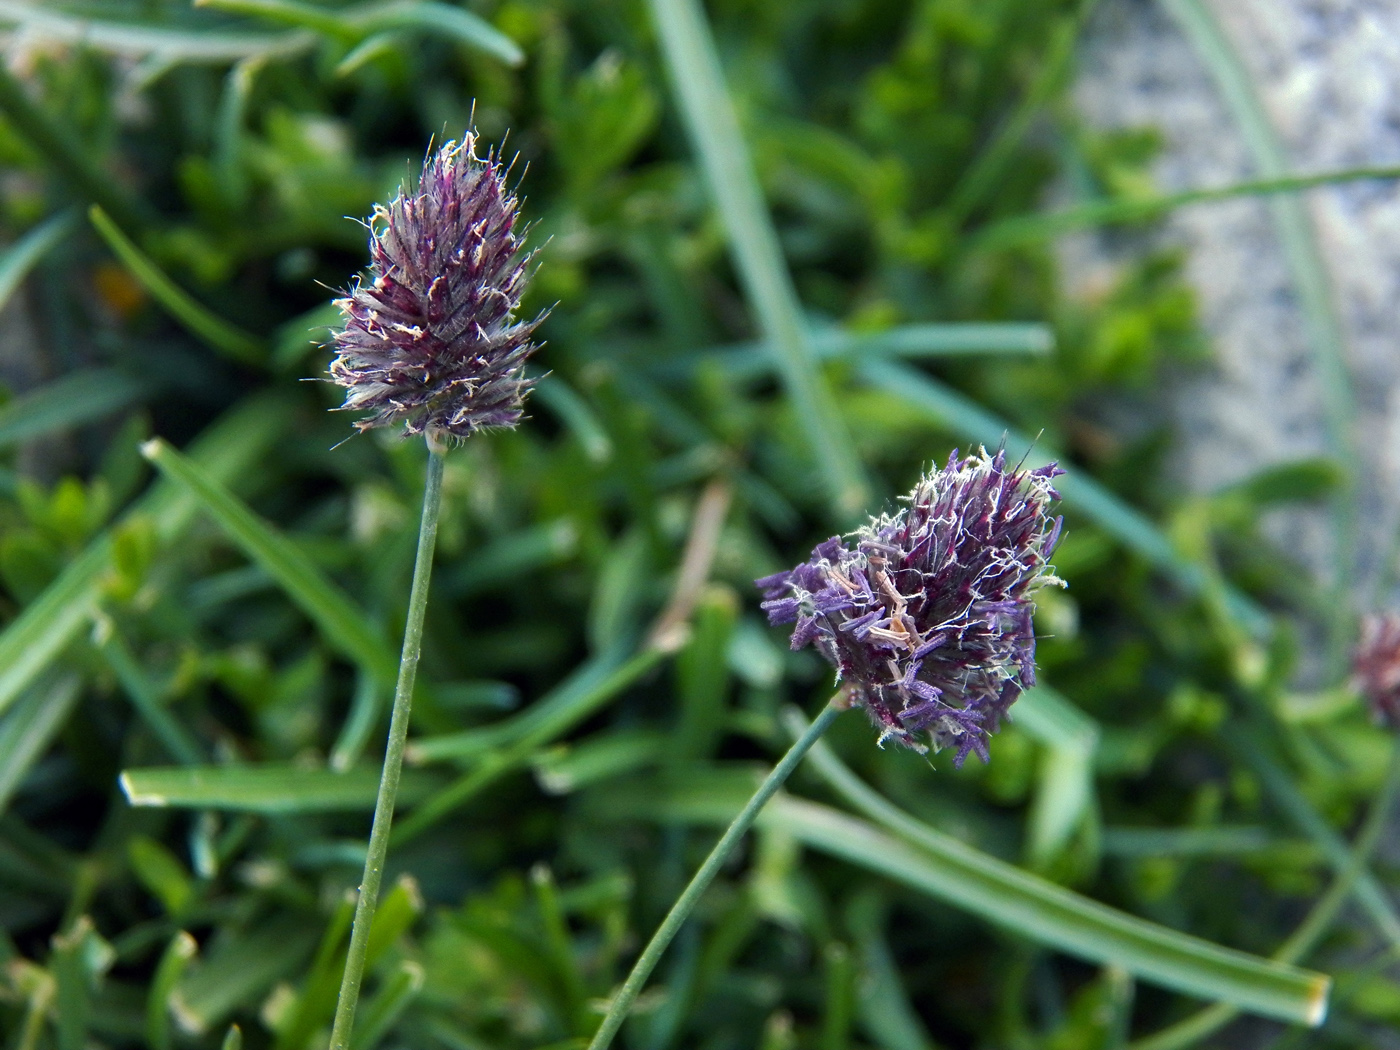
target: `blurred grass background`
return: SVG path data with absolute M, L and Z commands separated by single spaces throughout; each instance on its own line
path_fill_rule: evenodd
M 4 224 L 0 513 L 0 1032 L 16 1050 L 220 1045 L 234 1022 L 247 1046 L 299 1050 L 325 1040 L 366 832 L 416 533 L 423 449 L 386 435 L 352 439 L 325 376 L 327 299 L 365 264 L 364 216 L 416 168 L 429 144 L 475 126 L 512 156 L 543 259 L 524 311 L 552 306 L 530 418 L 518 431 L 478 437 L 451 455 L 410 761 L 355 1047 L 572 1047 L 726 820 L 788 741 L 780 711 L 827 695 L 829 669 L 762 624 L 752 583 L 907 491 L 923 466 L 981 442 L 1064 462 L 1067 534 L 1037 616 L 1043 688 L 1024 700 L 984 766 L 879 749 L 858 715 L 833 730 L 833 751 L 907 814 L 997 859 L 1154 922 L 1263 956 L 1275 953 L 1349 860 L 1346 844 L 1384 780 L 1391 746 L 1343 680 L 1355 617 L 1261 537 L 1259 516 L 1283 503 L 1331 501 L 1345 561 L 1353 480 L 1340 431 L 1331 458 L 1288 464 L 1204 498 L 1167 483 L 1162 384 L 1210 357 L 1175 256 L 1141 250 L 1088 298 L 1063 294 L 1053 234 L 1100 222 L 1118 240 L 1163 211 L 1149 176 L 1154 133 L 1092 131 L 1065 98 L 1088 2 L 752 2 L 511 0 L 479 4 L 141 0 L 39 4 L 2 0 L 10 60 L 0 79 L 0 224 Z M 922 885 L 831 846 L 792 799 L 760 830 L 675 945 L 623 1037 L 632 1048 L 1118 1047 L 1188 1016 L 1198 1004 L 1033 924 L 998 927 L 997 901 L 955 908 L 956 879 L 931 869 Z M 1380 1046 L 1400 1014 L 1393 855 L 1354 877 L 1357 903 L 1305 962 L 1337 977 L 1329 1023 L 1318 1033 L 1244 1021 L 1220 1045 Z M 1345 424 L 1346 373 L 1313 297 L 1333 423 Z M 653 626 L 690 618 L 689 641 L 672 657 L 647 644 Z M 830 778 L 803 771 L 789 794 L 841 806 Z M 1174 6 L 1228 77 L 1203 7 Z M 1294 671 L 1331 647 L 1327 673 L 1301 690 Z M 1290 243 L 1305 279 L 1309 253 L 1305 221 Z M 1071 211 L 1039 214 L 1052 185 Z

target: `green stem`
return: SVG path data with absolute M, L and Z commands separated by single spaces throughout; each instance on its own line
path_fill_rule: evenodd
M 1296 964 L 1309 954 L 1331 927 L 1343 905 L 1353 893 L 1357 880 L 1364 872 L 1386 826 L 1400 783 L 1400 740 L 1396 740 L 1385 780 L 1358 835 L 1345 867 L 1338 872 L 1327 892 L 1320 898 L 1294 932 L 1274 954 L 1275 961 Z M 1182 1050 L 1215 1032 L 1238 1016 L 1240 1010 L 1228 1004 L 1221 1003 L 1206 1008 L 1159 1032 L 1131 1044 L 1128 1050 Z
M 656 965 L 720 869 L 765 805 L 792 773 L 829 726 L 846 708 L 842 694 L 838 693 L 782 758 L 734 820 L 676 901 L 636 962 L 621 988 L 613 998 L 598 1030 L 587 1050 L 607 1050 Z
M 369 934 L 381 883 L 407 736 L 413 690 L 419 658 L 439 517 L 445 447 L 430 434 L 428 438 L 429 459 L 422 517 L 403 644 L 383 768 L 346 963 L 335 1014 L 330 1045 L 331 1050 L 347 1050 L 365 966 Z

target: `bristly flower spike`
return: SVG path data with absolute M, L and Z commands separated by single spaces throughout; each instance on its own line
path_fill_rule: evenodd
M 537 345 L 531 339 L 544 314 L 526 322 L 514 319 L 533 259 L 524 249 L 525 229 L 518 229 L 518 201 L 506 185 L 508 169 L 492 151 L 483 159 L 476 156 L 476 135 L 468 130 L 461 143 L 449 142 L 427 158 L 416 188 L 404 187 L 388 206 L 377 205 L 369 220 L 371 267 L 338 302 L 345 325 L 333 335 L 332 380 L 347 390 L 343 409 L 368 413 L 354 424 L 360 430 L 403 423 L 405 433 L 462 439 L 480 430 L 516 426 L 531 382 L 521 371 Z
M 987 761 L 987 741 L 1020 693 L 1035 683 L 1034 593 L 1045 584 L 1064 584 L 1046 569 L 1061 531 L 1061 519 L 1049 515 L 1050 504 L 1059 498 L 1051 480 L 1063 472 L 1054 464 L 1034 469 L 1006 468 L 1004 449 L 992 457 L 985 450 L 961 460 L 955 450 L 944 468 L 925 474 L 897 513 L 876 518 L 845 541 L 835 536 L 816 547 L 807 563 L 757 581 L 771 624 L 795 622 L 790 646 L 796 651 L 812 643 L 834 666 L 853 703 L 865 707 L 882 736 L 924 752 L 919 736 L 926 735 L 935 750 L 954 747 L 959 767 L 970 752 Z
M 1400 729 L 1400 614 L 1388 613 L 1383 615 L 1371 614 L 1363 618 L 1359 643 L 1353 658 L 1354 682 L 1366 700 L 1376 721 L 1392 729 Z

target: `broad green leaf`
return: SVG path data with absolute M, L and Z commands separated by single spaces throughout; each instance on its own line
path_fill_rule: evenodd
M 379 769 L 361 766 L 340 774 L 324 768 L 302 768 L 290 765 L 265 763 L 257 765 L 154 767 L 125 770 L 119 777 L 120 786 L 131 806 L 210 809 L 275 814 L 370 810 L 374 807 L 379 781 Z M 405 773 L 399 796 L 401 801 L 420 799 L 439 781 L 425 773 L 414 771 Z
M 743 287 L 765 337 L 777 356 L 779 373 L 812 453 L 826 480 L 830 498 L 840 520 L 854 520 L 865 512 L 869 489 L 834 400 L 814 359 L 806 322 L 726 87 L 716 47 L 699 0 L 651 0 L 649 6 L 681 112 L 726 234 Z
M 860 367 L 868 382 L 928 412 L 944 426 L 992 448 L 1004 442 L 1013 450 L 1026 449 L 1028 464 L 1040 464 L 1058 459 L 1068 472 L 1054 483 L 1065 499 L 1065 505 L 1087 516 L 1129 549 L 1138 554 L 1193 595 L 1204 596 L 1215 583 L 1202 567 L 1183 558 L 1152 522 L 1041 443 L 1033 442 L 969 399 L 925 373 L 891 360 L 870 360 Z M 1252 634 L 1263 638 L 1272 629 L 1268 615 L 1247 597 L 1224 584 L 1224 598 L 1230 610 Z
M 143 445 L 143 454 L 166 476 L 196 496 L 203 508 L 243 551 L 273 577 L 292 600 L 316 623 L 330 644 L 350 660 L 362 666 L 383 683 L 393 683 L 397 674 L 397 661 L 358 606 L 334 584 L 288 538 L 251 511 L 224 486 L 162 440 L 157 439 Z
M 33 601 L 0 634 L 0 713 L 12 704 L 21 691 L 67 647 L 90 619 L 96 603 L 100 581 L 112 564 L 112 534 L 103 532 L 71 562 L 43 594 Z M 287 403 L 274 396 L 259 396 L 231 410 L 196 440 L 191 449 L 191 457 L 213 480 L 243 476 L 286 425 Z M 170 483 L 162 483 L 136 503 L 123 520 L 138 516 L 149 517 L 163 543 L 173 542 L 187 527 L 197 507 L 193 497 Z
M 15 793 L 34 766 L 43 756 L 66 721 L 80 695 L 81 680 L 75 675 L 66 675 L 46 687 L 36 687 L 0 719 L 0 812 L 4 811 Z
M 31 230 L 17 241 L 6 247 L 0 257 L 0 309 L 6 304 L 36 263 L 67 236 L 73 229 L 76 223 L 76 212 L 65 211 L 53 216 Z
M 149 384 L 113 369 L 91 369 L 59 378 L 0 407 L 0 448 L 6 447 L 90 422 L 112 414 L 141 399 L 151 388 Z
M 214 314 L 177 285 L 127 236 L 99 205 L 93 204 L 89 211 L 89 219 L 114 253 L 148 292 L 179 324 L 220 353 L 243 364 L 260 365 L 267 361 L 267 349 L 262 340 Z
M 1317 1026 L 1325 1017 L 1330 980 L 1325 976 L 1229 949 L 1117 911 L 998 860 L 907 817 L 862 785 L 861 790 L 892 811 L 888 823 L 901 825 L 904 842 L 879 831 L 869 823 L 820 805 L 791 798 L 775 798 L 759 823 L 783 830 L 807 845 L 958 906 L 1014 932 L 1094 963 L 1119 966 L 1141 979 L 1203 999 L 1227 1002 L 1267 1017 Z

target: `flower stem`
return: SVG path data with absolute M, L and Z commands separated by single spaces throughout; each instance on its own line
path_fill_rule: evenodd
M 613 998 L 598 1030 L 587 1050 L 607 1050 L 653 970 L 699 900 L 735 847 L 751 826 L 764 806 L 791 774 L 837 716 L 847 708 L 842 694 L 838 693 L 778 763 L 734 820 L 676 901 L 636 962 L 621 988 Z
M 330 1046 L 331 1050 L 347 1050 L 365 967 L 369 933 L 375 910 L 389 844 L 389 836 L 406 743 L 412 698 L 420 651 L 441 503 L 441 489 L 446 446 L 428 434 L 429 457 L 423 509 L 406 625 L 385 756 L 350 942 L 334 1020 Z

